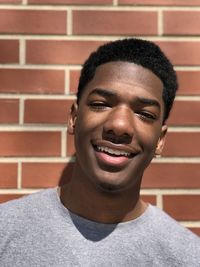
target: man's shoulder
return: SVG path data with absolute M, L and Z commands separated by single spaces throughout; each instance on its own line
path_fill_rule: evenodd
M 176 235 L 180 237 L 181 233 L 183 237 L 184 236 L 188 236 L 192 238 L 196 238 L 197 237 L 197 240 L 200 241 L 200 238 L 191 232 L 191 231 L 186 228 L 178 222 L 168 214 L 164 211 L 154 206 L 151 206 L 152 214 L 151 221 L 152 219 L 152 229 L 156 231 L 159 229 L 161 235 L 162 234 L 167 234 L 169 238 L 171 235 L 173 238 L 173 240 L 176 236 Z
M 19 198 L 5 202 L 0 204 L 0 209 L 2 209 L 6 208 L 6 209 L 14 207 L 19 207 L 17 206 L 23 207 L 24 205 L 36 203 L 42 199 L 49 198 L 49 195 L 51 195 L 53 191 L 57 190 L 54 188 L 49 188 L 51 189 L 46 189 L 35 192 L 28 195 L 23 196 Z
M 182 251 L 183 253 L 184 249 L 185 249 L 189 250 L 188 244 L 190 244 L 190 251 L 194 249 L 200 253 L 200 238 L 182 225 L 166 213 L 163 211 L 155 207 L 152 207 L 152 215 L 153 213 L 151 226 L 152 230 L 152 233 L 157 240 L 160 245 L 166 248 L 167 247 L 171 250 L 177 251 Z
M 0 227 L 5 224 L 8 226 L 9 224 L 13 224 L 25 220 L 29 219 L 34 216 L 37 216 L 43 212 L 46 206 L 47 208 L 50 204 L 50 200 L 52 197 L 53 193 L 56 189 L 46 189 L 23 197 L 0 204 Z
M 151 206 L 148 218 L 145 224 L 146 226 L 143 233 L 146 237 L 146 243 L 149 244 L 148 250 L 151 255 L 155 258 L 162 261 L 164 259 L 168 262 L 169 266 L 188 266 L 189 261 L 192 264 L 189 266 L 200 266 L 200 238 L 171 217 L 166 213 L 157 207 Z

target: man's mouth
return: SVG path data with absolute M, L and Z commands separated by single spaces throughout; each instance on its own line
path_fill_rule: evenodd
M 120 149 L 119 149 L 112 147 L 113 145 L 106 146 L 106 143 L 105 145 L 101 144 L 103 145 L 97 144 L 99 145 L 93 145 L 94 149 L 96 153 L 96 156 L 100 164 L 102 164 L 105 166 L 111 166 L 119 168 L 120 166 L 120 168 L 126 165 L 129 161 L 135 154 L 131 153 L 132 152 L 127 151 L 121 147 Z
M 120 168 L 126 165 L 137 153 L 133 153 L 133 150 L 125 145 L 117 145 L 113 144 L 103 141 L 99 141 L 99 142 L 95 144 L 93 142 L 93 146 L 98 162 L 99 160 L 99 163 L 107 166 L 120 167 Z
M 112 149 L 108 147 L 104 146 L 95 146 L 96 151 L 101 152 L 103 152 L 109 155 L 118 157 L 122 156 L 127 157 L 131 157 L 131 153 L 121 150 Z

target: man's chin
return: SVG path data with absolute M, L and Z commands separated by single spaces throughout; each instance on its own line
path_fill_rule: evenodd
M 110 194 L 115 194 L 125 192 L 125 191 L 129 189 L 127 188 L 134 187 L 134 185 L 133 183 L 129 184 L 125 183 L 125 180 L 124 182 L 119 180 L 120 179 L 114 178 L 111 180 L 112 179 L 104 180 L 99 180 L 96 184 L 99 190 L 100 189 L 102 192 Z
M 112 194 L 116 194 L 121 192 L 122 190 L 123 192 L 122 186 L 114 184 L 107 183 L 105 182 L 101 182 L 103 183 L 99 183 L 98 187 L 101 188 L 99 189 L 105 193 Z

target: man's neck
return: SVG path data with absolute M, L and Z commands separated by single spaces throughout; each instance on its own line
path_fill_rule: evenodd
M 128 221 L 132 220 L 142 215 L 147 208 L 147 204 L 140 199 L 139 195 L 140 185 L 135 185 L 134 190 L 133 188 L 124 192 L 119 192 L 112 194 L 113 193 L 104 192 L 99 189 L 94 187 L 91 183 L 86 183 L 87 180 L 83 178 L 73 176 L 68 183 L 60 188 L 60 199 L 64 206 L 74 213 L 87 219 L 98 222 L 103 223 L 116 223 Z

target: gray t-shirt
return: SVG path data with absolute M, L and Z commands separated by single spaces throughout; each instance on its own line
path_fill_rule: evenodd
M 195 267 L 200 266 L 200 238 L 193 234 L 188 230 L 181 226 L 174 220 L 162 211 L 157 208 L 150 205 L 143 215 L 134 220 L 127 222 L 115 224 L 104 224 L 91 221 L 76 215 L 68 210 L 62 205 L 55 189 L 48 189 L 17 200 L 11 201 L 0 205 L 0 267 L 19 267 L 55 266 L 53 267 L 76 266 L 110 266 L 134 266 L 139 267 L 164 266 L 169 267 L 184 266 Z

